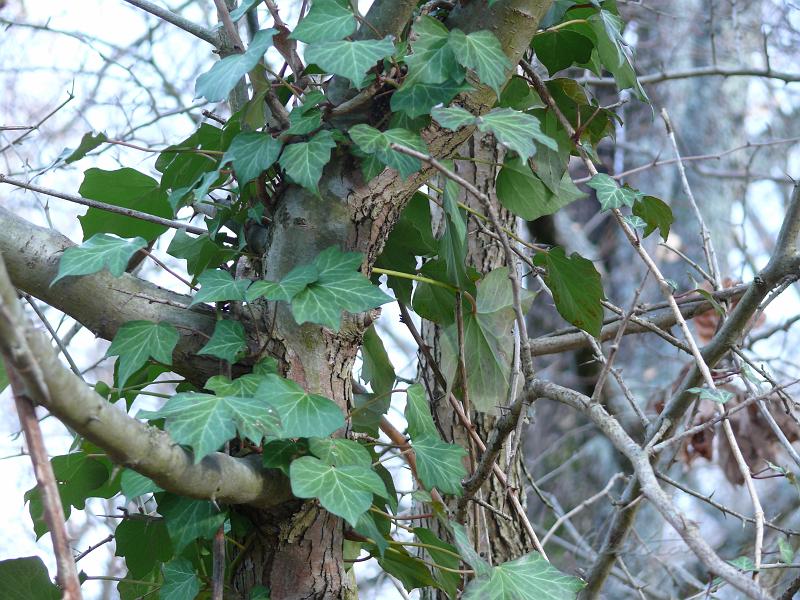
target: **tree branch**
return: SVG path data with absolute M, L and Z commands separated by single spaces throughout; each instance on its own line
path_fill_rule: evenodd
M 220 41 L 219 37 L 212 31 L 207 29 L 180 15 L 147 0 L 125 0 L 126 2 L 151 14 L 193 35 L 215 47 L 219 47 Z
M 51 287 L 51 283 L 58 271 L 58 261 L 62 252 L 73 244 L 69 239 L 51 230 L 36 226 L 0 206 L 0 253 L 4 257 L 11 280 L 16 287 L 74 318 L 100 337 L 110 341 L 125 322 L 133 320 L 166 321 L 174 325 L 181 335 L 173 355 L 173 370 L 199 385 L 203 385 L 208 377 L 219 373 L 219 363 L 217 359 L 196 354 L 213 331 L 215 323 L 214 312 L 205 306 L 188 307 L 191 297 L 172 292 L 127 274 L 117 278 L 104 271 L 93 275 L 65 278 Z
M 241 459 L 214 452 L 195 465 L 192 455 L 174 442 L 167 433 L 139 422 L 105 400 L 61 364 L 45 335 L 28 324 L 17 298 L 4 262 L 0 256 L 0 351 L 18 373 L 33 402 L 42 405 L 62 422 L 105 450 L 114 462 L 136 470 L 170 492 L 194 498 L 209 499 L 228 504 L 246 504 L 265 508 L 284 503 L 291 498 L 287 479 L 280 472 L 262 470 L 259 457 Z
M 676 71 L 655 73 L 639 76 L 638 81 L 642 84 L 653 84 L 666 81 L 690 78 L 711 76 L 734 77 L 740 76 L 757 77 L 781 80 L 787 83 L 800 81 L 800 73 L 792 73 L 776 71 L 770 69 L 748 68 L 732 68 L 720 67 L 712 65 Z M 580 83 L 599 86 L 617 86 L 614 78 L 593 78 L 578 79 Z

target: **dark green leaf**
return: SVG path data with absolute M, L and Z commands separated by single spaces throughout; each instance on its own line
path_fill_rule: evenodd
M 315 135 L 307 142 L 298 142 L 286 145 L 278 162 L 291 180 L 318 195 L 318 184 L 325 166 L 330 160 L 331 150 L 337 146 L 330 131 L 324 129 Z
M 413 54 L 405 57 L 405 61 L 408 67 L 408 74 L 406 80 L 415 83 L 440 84 L 449 80 L 462 81 L 464 77 L 464 70 L 457 62 L 452 47 L 448 42 L 449 32 L 447 28 L 437 20 L 428 16 L 422 16 L 414 23 L 414 31 L 416 38 L 412 43 Z
M 348 134 L 364 153 L 375 155 L 377 159 L 386 165 L 400 172 L 403 179 L 421 170 L 421 164 L 418 159 L 390 149 L 390 143 L 398 144 L 427 154 L 427 148 L 419 135 L 410 131 L 399 129 L 390 129 L 382 132 L 368 125 L 358 124 L 348 129 Z
M 177 258 L 186 260 L 187 272 L 195 277 L 207 269 L 214 269 L 231 259 L 235 256 L 236 252 L 233 248 L 227 248 L 211 239 L 209 235 L 205 234 L 194 237 L 182 230 L 177 230 L 167 250 L 168 254 Z
M 190 306 L 202 302 L 237 301 L 245 301 L 245 292 L 252 281 L 245 279 L 234 280 L 232 276 L 228 271 L 220 270 L 206 270 L 198 278 L 198 282 L 201 286 L 200 290 L 195 294 Z
M 383 570 L 398 579 L 403 585 L 406 590 L 412 590 L 417 588 L 436 587 L 436 582 L 432 577 L 428 567 L 419 558 L 411 556 L 404 548 L 395 546 L 390 546 L 382 557 L 378 559 L 378 563 Z
M 118 356 L 117 377 L 117 386 L 123 388 L 129 377 L 144 365 L 151 358 L 163 364 L 172 365 L 172 353 L 179 338 L 177 330 L 170 324 L 165 322 L 155 323 L 148 321 L 131 321 L 126 323 L 119 329 L 107 351 L 107 356 Z
M 264 280 L 255 282 L 247 289 L 246 300 L 250 302 L 262 297 L 277 301 L 291 302 L 292 298 L 309 285 L 317 281 L 319 277 L 318 270 L 314 264 L 308 264 L 295 267 L 280 282 L 273 282 Z
M 221 164 L 231 161 L 239 183 L 243 185 L 247 182 L 253 180 L 275 163 L 283 146 L 282 142 L 266 133 L 252 132 L 243 132 L 235 137 L 222 159 Z
M 85 198 L 162 217 L 170 218 L 174 215 L 165 194 L 154 179 L 131 168 L 124 168 L 113 171 L 90 168 L 84 172 L 84 179 L 78 191 Z M 150 242 L 167 230 L 165 226 L 143 221 L 135 218 L 112 213 L 91 207 L 84 216 L 79 217 L 83 231 L 84 241 L 98 233 L 111 233 L 124 238 L 142 237 Z
M 162 569 L 164 580 L 159 593 L 160 599 L 167 600 L 194 600 L 200 589 L 200 582 L 190 561 L 181 558 L 172 561 L 163 565 Z
M 460 107 L 450 107 L 448 108 L 435 108 L 431 110 L 431 117 L 435 120 L 444 128 L 454 131 L 465 126 L 474 124 L 476 120 L 475 116 L 468 111 Z
M 198 351 L 198 355 L 211 355 L 226 361 L 232 365 L 235 361 L 237 355 L 241 352 L 246 349 L 245 330 L 243 325 L 238 321 L 226 319 L 216 321 L 214 332 L 212 336 L 204 347 Z
M 589 62 L 595 42 L 587 36 L 592 36 L 592 28 L 584 23 L 577 23 L 554 30 L 541 32 L 533 37 L 532 46 L 538 59 L 547 69 L 550 75 L 576 64 L 581 64 Z
M 290 463 L 297 458 L 308 454 L 308 443 L 304 438 L 296 441 L 287 439 L 272 440 L 263 446 L 262 457 L 262 463 L 264 467 L 278 469 L 288 476 Z
M 421 542 L 428 545 L 426 551 L 435 564 L 450 570 L 434 569 L 434 576 L 439 585 L 451 599 L 457 598 L 458 588 L 461 582 L 461 575 L 456 572 L 460 567 L 460 559 L 451 553 L 457 553 L 456 547 L 441 540 L 438 536 L 428 529 L 421 527 L 416 527 L 413 532 Z
M 499 41 L 492 32 L 484 30 L 467 34 L 455 28 L 449 35 L 449 44 L 453 50 L 457 61 L 464 66 L 475 71 L 480 81 L 492 88 L 499 98 L 501 86 L 505 83 L 509 71 L 513 65 L 506 56 Z
M 308 63 L 314 63 L 327 72 L 342 76 L 350 80 L 355 87 L 359 89 L 364 86 L 366 72 L 380 60 L 394 53 L 394 45 L 390 36 L 380 40 L 332 41 L 309 44 L 305 52 L 305 57 Z
M 135 578 L 142 578 L 153 570 L 159 562 L 166 562 L 172 557 L 173 551 L 165 523 L 162 519 L 140 518 L 136 519 L 124 519 L 117 526 L 114 532 L 115 542 L 115 556 L 124 557 L 126 566 L 130 574 Z
M 88 132 L 82 137 L 78 147 L 69 154 L 64 160 L 65 164 L 70 164 L 79 160 L 86 156 L 91 151 L 108 141 L 108 139 L 105 133 L 94 134 L 93 132 Z
M 427 435 L 434 436 L 438 436 L 438 431 L 433 420 L 430 409 L 423 386 L 420 384 L 413 384 L 407 388 L 407 400 L 404 415 L 408 425 L 408 432 L 412 440 L 420 438 Z
M 530 553 L 518 559 L 493 567 L 489 575 L 478 577 L 468 585 L 463 596 L 464 600 L 505 600 L 511 598 L 518 600 L 574 600 L 585 584 L 582 580 L 561 573 L 538 553 Z
M 357 442 L 352 440 L 337 438 L 311 438 L 309 441 L 309 448 L 312 454 L 321 460 L 325 464 L 337 467 L 341 467 L 349 465 L 359 465 L 368 468 L 372 466 L 372 459 L 369 450 Z
M 429 489 L 436 488 L 443 493 L 458 495 L 462 493 L 461 481 L 467 475 L 463 460 L 467 453 L 462 447 L 444 442 L 432 435 L 427 434 L 413 440 L 412 445 L 416 455 L 418 474 L 423 484 Z
M 521 159 L 526 160 L 534 155 L 536 151 L 534 140 L 549 148 L 554 150 L 558 149 L 556 141 L 546 135 L 541 131 L 539 121 L 535 116 L 508 108 L 497 108 L 484 115 L 477 118 L 478 127 L 481 132 L 491 132 L 501 144 L 518 154 Z
M 439 243 L 439 255 L 445 262 L 448 282 L 464 291 L 472 292 L 474 288 L 472 281 L 468 276 L 466 267 L 467 247 L 467 231 L 466 220 L 458 206 L 458 200 L 459 187 L 455 182 L 448 180 L 445 184 L 443 199 L 443 204 L 445 227 Z
M 302 498 L 318 498 L 322 506 L 330 512 L 345 519 L 354 527 L 357 523 L 359 518 L 372 504 L 373 494 L 386 497 L 387 493 L 383 483 L 376 473 L 368 467 L 357 465 L 333 467 L 313 457 L 307 456 L 294 460 L 290 467 L 290 476 L 292 491 L 295 496 Z
M 361 354 L 363 363 L 361 374 L 361 379 L 370 384 L 374 393 L 388 395 L 393 388 L 396 377 L 395 372 L 384 346 L 373 325 L 364 332 Z
M 560 187 L 557 194 L 551 193 L 544 184 L 531 170 L 529 166 L 518 158 L 508 158 L 499 173 L 496 182 L 496 192 L 501 204 L 515 214 L 529 221 L 554 213 L 565 206 L 585 195 L 572 183 L 568 173 L 564 173 Z
M 120 481 L 121 491 L 127 500 L 131 500 L 147 493 L 159 492 L 163 490 L 149 478 L 130 469 L 125 469 L 122 473 Z
M 190 543 L 197 539 L 211 539 L 226 519 L 227 513 L 219 510 L 212 502 L 199 500 L 195 500 L 165 493 L 158 505 L 158 510 L 165 520 L 168 533 L 177 555 Z
M 600 277 L 592 262 L 575 253 L 567 257 L 562 247 L 554 247 L 549 252 L 535 254 L 534 264 L 545 268 L 544 281 L 552 292 L 556 307 L 559 313 L 565 320 L 596 337 L 599 336 L 602 325 L 603 313 L 601 301 L 605 298 Z
M 637 199 L 632 208 L 633 215 L 637 216 L 644 220 L 647 225 L 644 231 L 644 236 L 648 237 L 657 227 L 663 240 L 666 241 L 669 235 L 670 228 L 674 221 L 674 217 L 670 206 L 658 198 L 649 195 Z
M 62 597 L 59 589 L 51 580 L 47 569 L 41 559 L 36 556 L 31 556 L 0 561 L 0 587 L 3 591 L 4 600 L 57 600 Z
M 147 245 L 147 241 L 140 237 L 129 239 L 122 239 L 106 234 L 96 234 L 79 246 L 68 247 L 61 256 L 58 273 L 51 283 L 51 286 L 64 277 L 92 274 L 107 268 L 111 275 L 119 277 L 124 273 L 130 260 L 136 252 Z
M 448 104 L 458 93 L 471 89 L 470 84 L 449 80 L 439 84 L 433 84 L 407 80 L 392 94 L 390 104 L 391 110 L 395 112 L 402 112 L 412 119 L 429 113 L 431 108 L 439 104 Z
M 281 420 L 281 428 L 280 437 L 288 438 L 303 437 L 326 437 L 345 425 L 344 416 L 338 406 L 331 400 L 322 396 L 305 392 L 296 382 L 273 375 L 266 375 L 259 386 L 256 397 L 266 402 L 276 410 Z

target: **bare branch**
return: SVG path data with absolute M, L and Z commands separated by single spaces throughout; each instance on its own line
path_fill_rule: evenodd
M 780 80 L 787 83 L 800 81 L 800 73 L 794 73 L 775 71 L 771 69 L 747 68 L 731 68 L 715 66 L 706 66 L 668 72 L 654 73 L 638 76 L 638 81 L 642 84 L 653 84 L 666 81 L 699 77 L 717 76 L 728 77 L 755 77 Z M 593 78 L 579 79 L 580 83 L 599 86 L 617 86 L 614 78 Z
M 151 14 L 193 35 L 215 47 L 219 47 L 220 39 L 216 33 L 203 27 L 184 17 L 147 0 L 125 0 L 126 2 Z

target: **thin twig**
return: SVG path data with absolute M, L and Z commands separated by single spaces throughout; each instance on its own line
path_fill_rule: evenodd
M 125 0 L 126 2 L 151 14 L 207 42 L 215 47 L 219 47 L 220 41 L 218 35 L 186 18 L 147 0 Z

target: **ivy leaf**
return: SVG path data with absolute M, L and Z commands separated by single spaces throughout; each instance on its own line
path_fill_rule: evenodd
M 393 54 L 394 46 L 390 35 L 381 40 L 333 41 L 309 44 L 305 52 L 305 57 L 308 63 L 314 63 L 326 72 L 335 74 L 349 79 L 356 88 L 360 89 L 364 86 L 366 72 L 380 60 Z
M 170 218 L 174 215 L 165 194 L 156 180 L 134 169 L 126 168 L 110 171 L 90 167 L 84 173 L 84 178 L 79 190 L 80 195 L 86 198 L 125 208 L 129 208 L 160 217 Z M 166 226 L 148 222 L 94 208 L 90 208 L 83 216 L 78 217 L 82 227 L 84 241 L 99 233 L 110 233 L 125 238 L 141 237 L 150 242 L 168 230 Z
M 271 28 L 256 33 L 247 49 L 244 53 L 231 55 L 222 59 L 214 64 L 211 69 L 198 77 L 195 89 L 196 97 L 204 97 L 211 102 L 220 102 L 226 99 L 228 95 L 234 88 L 241 78 L 256 66 L 272 43 L 273 36 L 278 32 Z
M 343 252 L 335 247 L 330 247 L 316 256 L 314 264 L 319 274 L 318 279 L 306 287 L 292 298 L 291 302 L 294 318 L 298 323 L 313 322 L 338 332 L 341 321 L 341 314 L 344 309 L 353 314 L 374 308 L 392 300 L 366 277 L 355 270 L 361 263 L 360 253 Z
M 136 417 L 149 420 L 165 418 L 165 429 L 177 443 L 189 446 L 193 449 L 195 464 L 207 455 L 218 450 L 226 442 L 235 437 L 237 431 L 258 445 L 265 435 L 273 435 L 280 430 L 280 424 L 274 411 L 259 398 L 248 395 L 214 395 L 197 392 L 183 392 L 170 397 L 161 409 L 154 411 L 140 411 Z
M 117 367 L 117 386 L 123 388 L 129 377 L 140 368 L 151 358 L 163 364 L 172 365 L 172 353 L 180 336 L 177 331 L 171 324 L 164 322 L 158 323 L 143 321 L 129 321 L 121 326 L 108 349 L 106 355 L 119 357 Z
M 254 282 L 248 289 L 246 293 L 246 299 L 249 303 L 261 297 L 265 297 L 271 300 L 290 302 L 294 296 L 310 284 L 318 280 L 319 276 L 318 270 L 314 264 L 298 265 L 293 269 L 279 282 L 274 282 L 263 280 Z
M 396 546 L 390 546 L 382 557 L 378 559 L 379 566 L 387 573 L 398 579 L 406 590 L 412 590 L 418 588 L 436 587 L 436 582 L 432 577 L 426 564 L 419 557 L 411 556 L 405 548 Z
M 124 469 L 121 475 L 120 482 L 121 492 L 128 501 L 148 493 L 164 491 L 149 478 L 130 469 Z
M 214 331 L 211 337 L 205 346 L 197 352 L 200 355 L 209 355 L 214 356 L 226 361 L 232 365 L 235 361 L 236 357 L 242 350 L 246 349 L 245 330 L 243 325 L 238 321 L 227 319 L 223 319 L 216 322 Z
M 613 178 L 606 174 L 598 173 L 591 178 L 587 185 L 597 191 L 597 197 L 603 211 L 608 210 L 617 209 L 623 206 L 633 206 L 637 198 L 636 192 L 626 187 L 620 187 L 618 183 Z
M 70 164 L 79 160 L 86 156 L 91 151 L 108 141 L 107 135 L 103 132 L 96 134 L 89 132 L 84 134 L 77 148 L 71 151 L 69 155 L 64 160 L 65 164 Z
M 359 465 L 368 468 L 372 466 L 372 458 L 369 451 L 363 446 L 357 442 L 352 440 L 339 438 L 311 438 L 309 441 L 309 448 L 312 454 L 328 465 L 339 467 L 350 465 Z
M 181 553 L 187 545 L 197 539 L 211 539 L 227 517 L 227 513 L 218 509 L 212 502 L 196 500 L 165 493 L 158 503 L 158 512 L 164 517 L 168 533 L 174 547 L 176 555 Z
M 281 470 L 285 475 L 289 476 L 289 467 L 292 461 L 300 457 L 308 454 L 308 445 L 307 440 L 301 439 L 296 441 L 287 439 L 279 439 L 270 441 L 263 446 L 262 457 L 262 462 L 263 466 Z
M 114 532 L 115 546 L 115 556 L 123 557 L 129 573 L 135 578 L 142 578 L 153 570 L 159 562 L 166 562 L 172 557 L 173 551 L 164 520 L 156 519 L 140 518 L 142 519 L 124 519 L 117 526 Z
M 139 250 L 147 245 L 147 241 L 140 237 L 129 239 L 118 238 L 107 234 L 96 234 L 79 246 L 73 246 L 66 249 L 60 259 L 58 273 L 51 283 L 51 286 L 64 277 L 84 275 L 95 273 L 105 268 L 115 277 L 119 277 L 124 273 L 131 258 Z
M 198 282 L 201 287 L 192 300 L 190 307 L 201 302 L 236 301 L 245 301 L 245 292 L 252 281 L 245 279 L 241 279 L 235 280 L 229 272 L 222 270 L 216 269 L 204 271 L 198 278 Z
M 411 45 L 414 54 L 406 56 L 404 60 L 408 68 L 407 81 L 435 84 L 440 84 L 450 79 L 461 81 L 464 77 L 464 72 L 456 60 L 452 47 L 448 42 L 449 36 L 449 31 L 440 21 L 428 16 L 421 16 L 416 22 L 413 27 L 416 39 Z
M 438 436 L 438 431 L 433 420 L 428 402 L 426 398 L 425 391 L 421 384 L 413 384 L 406 389 L 407 399 L 404 415 L 408 425 L 408 432 L 413 440 L 427 435 L 434 436 Z
M 719 404 L 724 404 L 733 398 L 735 396 L 732 392 L 722 389 L 714 389 L 694 387 L 687 389 L 687 392 L 697 394 L 700 399 L 710 400 Z
M 350 35 L 356 30 L 357 22 L 352 12 L 336 0 L 314 0 L 311 10 L 300 22 L 289 37 L 309 44 L 314 43 L 340 40 Z
M 332 467 L 314 457 L 306 456 L 294 460 L 290 467 L 290 480 L 293 494 L 300 498 L 318 498 L 322 506 L 330 512 L 345 519 L 349 523 L 355 527 L 360 516 L 367 511 L 372 504 L 373 494 L 384 497 L 388 494 L 383 483 L 376 473 L 369 468 L 358 465 L 352 465 L 340 467 Z
M 565 69 L 575 64 L 584 64 L 589 62 L 595 46 L 591 27 L 584 23 L 578 23 L 547 31 L 543 31 L 534 35 L 531 45 L 535 52 L 537 58 L 547 69 L 551 76 L 558 71 Z
M 235 9 L 230 12 L 231 21 L 235 23 L 245 16 L 260 0 L 243 0 Z
M 461 30 L 455 29 L 450 32 L 448 42 L 452 49 L 458 62 L 464 66 L 475 71 L 480 81 L 493 89 L 498 97 L 500 96 L 500 88 L 505 83 L 508 72 L 513 66 L 503 51 L 499 41 L 492 32 L 486 30 L 465 34 Z
M 200 589 L 200 582 L 190 561 L 183 558 L 179 558 L 163 565 L 162 569 L 164 580 L 159 593 L 160 598 L 167 598 L 171 600 L 194 600 Z
M 543 145 L 554 150 L 558 149 L 556 141 L 549 137 L 541 131 L 539 121 L 535 116 L 508 108 L 497 108 L 484 115 L 477 118 L 478 128 L 481 132 L 491 132 L 499 142 L 511 150 L 517 153 L 522 160 L 527 160 L 535 154 L 536 150 L 534 139 Z
M 51 581 L 48 571 L 40 557 L 31 556 L 0 561 L 0 589 L 4 590 L 4 597 L 8 600 L 57 600 L 62 597 L 60 589 Z
M 597 53 L 601 62 L 613 75 L 617 84 L 620 89 L 632 88 L 636 96 L 644 102 L 648 102 L 647 96 L 637 79 L 630 55 L 622 31 L 623 23 L 620 17 L 606 10 L 602 10 L 590 15 L 587 20 L 597 39 Z
M 431 84 L 407 79 L 396 92 L 391 95 L 390 105 L 392 112 L 402 112 L 412 119 L 429 113 L 431 108 L 439 104 L 449 103 L 458 93 L 472 89 L 470 85 L 464 82 L 449 80 L 440 84 Z
M 382 132 L 366 124 L 357 124 L 349 129 L 348 134 L 362 151 L 368 154 L 374 154 L 379 161 L 396 170 L 405 178 L 421 170 L 422 166 L 418 159 L 401 153 L 391 149 L 390 145 L 394 143 L 416 150 L 423 153 L 427 153 L 427 148 L 419 135 L 410 131 L 398 128 L 386 130 Z
M 563 248 L 555 247 L 545 253 L 538 253 L 534 258 L 534 264 L 546 269 L 544 281 L 552 292 L 557 311 L 565 320 L 596 337 L 600 334 L 603 317 L 603 310 L 601 302 L 605 297 L 603 292 L 600 274 L 596 270 L 592 262 L 575 253 L 567 258 Z
M 784 564 L 792 564 L 794 557 L 795 552 L 791 544 L 785 539 L 781 537 L 778 540 L 778 544 L 781 560 Z
M 553 194 L 539 177 L 535 175 L 527 164 L 518 158 L 509 157 L 505 161 L 496 181 L 496 191 L 498 198 L 503 206 L 527 221 L 531 221 L 543 216 L 555 213 L 560 209 L 585 195 L 572 182 L 568 173 L 564 173 L 557 194 Z
M 234 257 L 236 253 L 235 249 L 224 246 L 216 242 L 207 234 L 194 237 L 188 234 L 181 228 L 175 234 L 166 252 L 176 258 L 185 259 L 187 272 L 194 276 L 199 274 L 209 268 L 213 269 Z
M 238 182 L 242 185 L 254 179 L 275 163 L 283 146 L 282 142 L 265 133 L 253 132 L 244 132 L 239 134 L 234 138 L 220 163 L 225 164 L 230 161 L 236 174 Z
M 53 457 L 51 461 L 54 475 L 57 482 L 60 495 L 63 503 L 68 504 L 79 510 L 84 510 L 86 499 L 93 496 L 109 479 L 109 470 L 107 466 L 95 458 L 87 456 L 86 452 L 74 452 L 69 454 Z
M 431 117 L 435 120 L 443 127 L 449 130 L 454 131 L 464 126 L 471 125 L 476 122 L 476 117 L 468 111 L 460 107 L 449 107 L 445 108 L 435 108 L 431 110 Z
M 498 268 L 487 274 L 477 286 L 476 305 L 475 311 L 464 311 L 463 323 L 464 351 L 467 375 L 467 384 L 476 409 L 484 412 L 495 413 L 499 405 L 504 405 L 507 400 L 513 354 L 513 348 L 508 344 L 515 322 L 512 290 L 507 268 Z M 458 371 L 458 326 L 454 323 L 445 329 L 442 339 L 442 370 L 449 382 L 456 379 Z M 523 312 L 530 307 L 534 294 L 523 289 L 521 299 Z
M 301 105 L 293 108 L 289 115 L 290 126 L 285 133 L 291 135 L 304 135 L 309 134 L 321 127 L 322 123 L 322 113 L 319 109 L 312 106 Z
M 441 589 L 445 591 L 449 598 L 457 598 L 458 587 L 461 582 L 461 575 L 457 571 L 460 567 L 460 559 L 452 554 L 457 552 L 456 547 L 441 540 L 437 535 L 427 528 L 417 527 L 412 530 L 420 542 L 427 544 L 426 550 L 435 564 L 444 568 L 434 568 L 434 576 Z
M 444 442 L 432 435 L 427 434 L 413 440 L 412 446 L 415 451 L 417 463 L 417 472 L 424 485 L 429 489 L 435 488 L 444 493 L 456 495 L 461 495 L 462 491 L 461 481 L 467 474 L 462 460 L 466 455 L 465 449 L 457 445 Z
M 443 199 L 445 229 L 439 242 L 439 256 L 445 261 L 447 277 L 450 283 L 463 290 L 472 292 L 474 285 L 467 272 L 466 264 L 467 250 L 467 227 L 465 218 L 458 206 L 457 201 L 459 190 L 458 184 L 449 180 L 445 183 Z
M 481 576 L 469 583 L 463 596 L 464 600 L 503 600 L 511 598 L 522 600 L 566 600 L 575 599 L 585 584 L 581 579 L 563 574 L 559 571 L 537 553 L 530 553 L 518 559 L 493 567 L 488 575 Z
M 266 375 L 259 386 L 256 397 L 266 402 L 276 410 L 281 420 L 280 438 L 310 437 L 326 437 L 345 425 L 344 416 L 338 406 L 331 400 L 322 396 L 305 392 L 296 382 L 274 375 Z
M 314 135 L 308 142 L 298 142 L 285 146 L 280 158 L 279 163 L 291 180 L 318 195 L 318 183 L 322 175 L 323 168 L 330 160 L 331 150 L 337 146 L 330 131 L 324 130 Z
M 670 228 L 674 221 L 674 216 L 669 205 L 658 198 L 649 195 L 637 199 L 632 208 L 632 213 L 645 221 L 646 225 L 644 232 L 644 237 L 649 236 L 657 227 L 663 240 L 666 241 L 669 235 Z
M 382 341 L 372 324 L 364 333 L 361 351 L 363 365 L 361 372 L 361 379 L 370 384 L 374 393 L 384 395 L 388 400 L 396 378 L 396 374 Z

